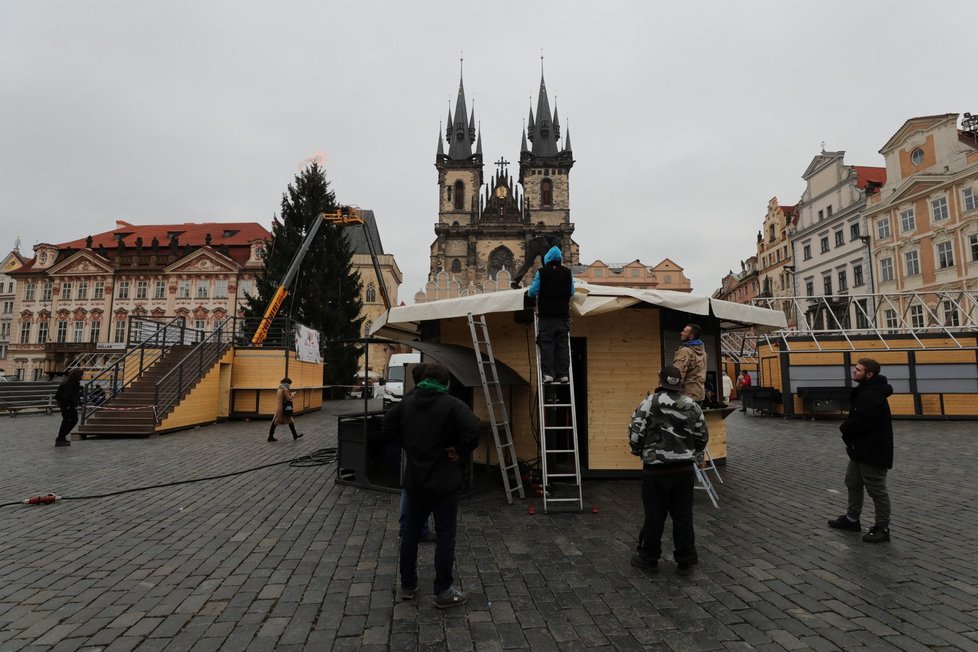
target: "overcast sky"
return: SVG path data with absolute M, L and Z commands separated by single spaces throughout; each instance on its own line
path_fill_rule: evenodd
M 18 235 L 27 256 L 36 242 L 61 242 L 112 229 L 119 218 L 137 224 L 255 220 L 269 227 L 288 184 L 310 155 L 325 154 L 327 174 L 340 201 L 376 210 L 384 246 L 405 273 L 399 299 L 410 302 L 426 278 L 437 213 L 437 178 L 434 163 L 439 128 L 458 89 L 460 51 L 464 51 L 465 89 L 482 129 L 484 159 L 518 161 L 522 125 L 539 87 L 541 49 L 550 98 L 572 135 L 571 215 L 583 263 L 641 261 L 652 266 L 667 256 L 684 268 L 697 294 L 712 294 L 724 274 L 752 254 L 769 198 L 794 205 L 804 189 L 801 174 L 820 149 L 845 150 L 847 164 L 884 165 L 878 150 L 906 119 L 919 115 L 978 110 L 973 48 L 978 2 L 966 0 L 928 4 L 900 1 L 632 2 L 442 2 L 216 1 L 0 0 L 0 250 L 9 251 Z

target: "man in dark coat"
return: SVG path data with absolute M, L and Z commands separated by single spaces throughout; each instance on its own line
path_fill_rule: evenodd
M 564 383 L 569 382 L 570 357 L 568 336 L 570 328 L 569 302 L 574 293 L 574 283 L 571 271 L 562 265 L 562 257 L 561 250 L 555 246 L 546 253 L 544 267 L 538 270 L 532 283 L 527 292 L 528 297 L 537 299 L 538 328 L 537 343 L 540 349 L 540 364 L 544 383 L 552 383 L 556 377 L 557 382 Z
M 417 559 L 419 538 L 424 524 L 430 513 L 434 518 L 436 535 L 434 605 L 440 609 L 464 604 L 469 597 L 454 584 L 453 569 L 457 520 L 458 496 L 463 487 L 463 473 L 459 461 L 478 445 L 479 422 L 470 409 L 460 400 L 447 393 L 450 375 L 445 367 L 435 362 L 425 365 L 422 379 L 411 392 L 385 414 L 382 429 L 384 435 L 399 442 L 407 457 L 403 483 L 408 495 L 408 519 L 400 542 L 400 567 L 402 599 L 413 599 L 418 594 Z
M 62 416 L 62 421 L 55 443 L 55 447 L 70 446 L 70 442 L 67 437 L 78 421 L 78 408 L 81 404 L 81 379 L 84 371 L 78 367 L 70 370 L 58 388 L 55 394 L 55 399 L 59 406 Z
M 527 244 L 525 260 L 520 269 L 516 271 L 512 278 L 511 288 L 515 289 L 519 289 L 521 280 L 534 264 L 537 258 L 543 259 L 549 250 L 553 247 L 561 247 L 562 243 L 559 237 L 553 234 L 542 234 L 531 238 Z
M 838 529 L 861 532 L 860 517 L 864 499 L 864 488 L 873 500 L 875 509 L 875 523 L 863 537 L 863 541 L 873 543 L 890 541 L 890 502 L 886 485 L 886 474 L 893 464 L 893 435 L 891 413 L 887 399 L 894 392 L 885 377 L 880 374 L 881 367 L 877 361 L 869 358 L 861 358 L 852 370 L 852 379 L 858 384 L 852 391 L 850 409 L 847 417 L 840 427 L 849 459 L 845 480 L 848 491 L 848 506 L 847 513 L 829 521 L 829 526 Z

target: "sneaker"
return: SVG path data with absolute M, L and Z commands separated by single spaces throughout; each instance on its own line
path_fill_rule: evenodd
M 66 440 L 56 440 L 55 445 L 57 447 L 70 446 L 70 441 Z
M 644 570 L 652 572 L 657 572 L 659 569 L 658 564 L 658 560 L 649 561 L 642 557 L 640 553 L 636 553 L 632 555 L 630 562 L 631 565 Z
M 693 569 L 693 564 L 682 562 L 677 565 L 677 574 L 683 576 L 687 576 L 691 574 Z
M 554 382 L 554 377 L 550 375 L 544 375 L 543 378 L 543 383 L 545 384 L 549 384 Z
M 296 440 L 304 436 L 304 433 L 298 433 L 294 435 L 293 434 L 293 439 Z
M 569 377 L 567 376 L 560 376 L 557 380 L 558 383 L 564 384 L 568 384 L 569 382 Z
M 416 584 L 413 588 L 401 587 L 401 600 L 406 601 L 415 599 L 418 593 L 419 588 Z
M 433 601 L 435 607 L 441 609 L 464 605 L 468 599 L 468 595 L 453 585 L 444 591 L 436 595 Z
M 861 532 L 861 526 L 858 520 L 857 521 L 853 521 L 845 514 L 827 522 L 830 528 L 839 529 L 857 532 Z
M 889 529 L 885 527 L 874 525 L 870 529 L 862 538 L 863 541 L 869 543 L 875 543 L 890 542 L 890 536 Z

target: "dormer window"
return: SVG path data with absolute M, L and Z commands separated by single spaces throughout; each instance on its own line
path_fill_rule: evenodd
M 239 230 L 225 230 L 223 233 L 223 237 L 226 238 L 230 238 L 237 234 Z

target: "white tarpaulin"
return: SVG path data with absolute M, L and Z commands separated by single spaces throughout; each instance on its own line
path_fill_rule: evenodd
M 295 335 L 295 347 L 298 360 L 305 362 L 320 363 L 322 362 L 320 351 L 319 332 L 315 330 L 300 324 L 296 324 Z

